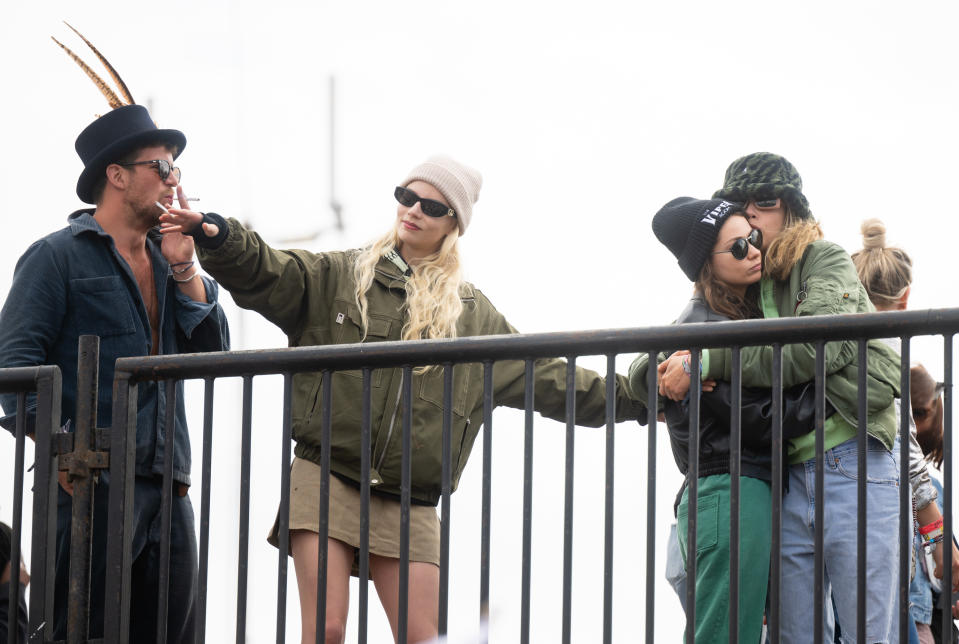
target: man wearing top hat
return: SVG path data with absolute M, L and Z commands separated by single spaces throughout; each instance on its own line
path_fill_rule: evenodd
M 100 337 L 97 425 L 110 427 L 114 363 L 119 357 L 228 350 L 229 338 L 226 318 L 217 301 L 218 285 L 197 273 L 192 237 L 176 234 L 160 236 L 153 231 L 163 207 L 171 206 L 175 196 L 184 197 L 179 187 L 180 171 L 173 164 L 186 145 L 185 135 L 177 130 L 158 129 L 143 106 L 125 105 L 103 115 L 81 132 L 75 146 L 84 166 L 75 190 L 82 201 L 96 206 L 71 213 L 67 226 L 33 243 L 18 261 L 11 289 L 0 313 L 0 368 L 55 364 L 62 370 L 62 425 L 69 430 L 76 405 L 78 337 L 89 333 Z M 153 641 L 156 635 L 161 485 L 164 457 L 166 402 L 163 383 L 147 382 L 138 385 L 132 553 L 131 641 Z M 174 493 L 172 514 L 168 633 L 169 642 L 193 641 L 197 559 L 193 509 L 186 491 L 190 484 L 191 447 L 186 422 L 182 383 L 177 383 L 174 442 Z M 95 487 L 90 604 L 90 637 L 102 637 L 105 563 L 108 473 L 104 471 Z M 72 486 L 61 471 L 58 507 L 55 602 L 55 637 L 62 640 L 66 633 Z M 0 398 L 7 416 L 0 421 L 7 428 L 15 427 L 16 396 L 7 395 Z M 36 401 L 27 399 L 27 432 L 33 434 Z

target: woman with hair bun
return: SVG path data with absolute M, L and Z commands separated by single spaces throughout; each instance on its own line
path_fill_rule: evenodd
M 906 309 L 912 281 L 912 260 L 906 252 L 899 248 L 886 246 L 886 228 L 881 220 L 874 218 L 862 221 L 861 230 L 863 241 L 863 248 L 851 255 L 859 277 L 876 309 L 882 311 Z
M 911 289 L 913 264 L 909 255 L 900 248 L 887 246 L 885 226 L 881 220 L 874 218 L 862 221 L 863 248 L 851 255 L 860 279 L 877 311 L 906 310 Z M 931 480 L 926 466 L 927 459 L 918 441 L 918 432 L 915 420 L 917 413 L 921 419 L 928 408 L 920 404 L 910 416 L 910 480 L 915 521 L 914 530 L 917 535 L 923 535 L 919 555 L 924 548 L 930 548 L 935 565 L 934 576 L 942 578 L 943 551 L 942 543 L 946 539 L 926 538 L 930 534 L 941 534 L 942 513 L 936 501 L 938 492 Z M 935 405 L 936 396 L 922 395 L 929 389 L 928 384 L 932 379 L 924 369 L 913 367 L 911 371 L 911 397 Z M 911 612 L 921 638 L 929 628 L 931 613 L 921 614 L 913 604 Z M 953 546 L 952 577 L 955 589 L 959 590 L 959 551 Z M 900 338 L 896 337 L 881 340 L 897 352 L 901 352 Z M 896 402 L 898 415 L 900 402 L 897 398 Z

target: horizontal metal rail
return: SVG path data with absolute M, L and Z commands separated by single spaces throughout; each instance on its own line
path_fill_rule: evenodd
M 452 364 L 483 363 L 490 390 L 492 366 L 507 359 L 526 362 L 526 433 L 525 432 L 521 641 L 530 641 L 533 386 L 536 358 L 564 357 L 569 361 L 568 385 L 578 356 L 605 355 L 608 375 L 615 373 L 615 356 L 638 352 L 648 353 L 653 365 L 656 351 L 692 348 L 693 364 L 703 348 L 768 346 L 777 409 L 781 407 L 781 346 L 805 342 L 818 347 L 817 358 L 821 361 L 825 342 L 855 342 L 860 347 L 860 378 L 865 377 L 863 348 L 867 339 L 943 334 L 947 339 L 947 382 L 951 383 L 951 335 L 959 332 L 959 309 L 788 318 L 657 327 L 459 338 L 455 339 L 316 346 L 249 351 L 124 358 L 116 362 L 114 430 L 111 438 L 116 452 L 126 456 L 112 464 L 116 468 L 114 480 L 132 482 L 132 454 L 130 444 L 117 442 L 122 434 L 131 437 L 129 428 L 136 425 L 130 403 L 136 400 L 136 383 L 149 380 L 207 379 L 205 414 L 212 426 L 212 386 L 216 377 L 244 377 L 244 473 L 242 475 L 241 513 L 249 514 L 249 409 L 254 375 L 282 374 L 286 379 L 285 397 L 289 399 L 292 373 L 362 369 L 364 374 L 364 405 L 368 408 L 372 369 L 404 368 L 404 415 L 402 421 L 404 450 L 410 450 L 410 378 L 412 368 L 419 365 L 444 365 L 444 441 L 449 442 Z M 129 629 L 129 599 L 124 600 L 124 589 L 129 587 L 129 509 L 132 492 L 125 492 L 127 499 L 111 499 L 111 514 L 118 512 L 116 533 L 124 539 L 107 568 L 117 573 L 105 591 L 116 610 L 108 611 L 107 640 L 120 640 Z M 564 515 L 562 641 L 571 641 L 573 421 L 567 420 L 566 507 Z M 607 400 L 607 480 L 606 554 L 607 578 L 604 586 L 604 642 L 612 639 L 612 462 L 614 401 Z M 444 463 L 443 532 L 441 537 L 441 577 L 440 634 L 446 631 L 449 557 L 449 462 Z M 236 641 L 243 641 L 246 621 L 247 518 L 241 518 Z M 0 370 L 0 391 L 35 392 L 38 380 L 49 366 Z M 655 419 L 650 419 L 648 549 L 655 543 Z M 693 387 L 690 420 L 690 470 L 696 471 L 699 462 L 699 387 Z M 781 453 L 774 458 L 774 490 L 772 553 L 776 561 L 781 549 L 780 509 L 775 499 L 784 465 Z M 773 641 L 779 641 L 781 571 L 775 560 L 772 569 L 770 630 Z M 483 500 L 482 612 L 489 597 L 489 501 Z M 41 480 L 50 481 L 50 488 L 44 488 L 48 504 L 35 504 L 34 553 L 44 550 L 37 542 L 37 517 L 55 510 L 55 478 L 49 462 Z M 201 527 L 209 520 L 209 440 L 213 434 L 204 427 L 204 509 L 201 511 Z M 696 552 L 697 477 L 689 481 L 689 545 Z M 31 605 L 43 606 L 48 619 L 52 611 L 52 589 L 37 575 Z M 653 638 L 652 568 L 656 555 L 647 551 L 647 642 Z M 735 545 L 740 539 L 738 481 L 731 487 L 733 508 L 729 531 Z M 360 641 L 366 641 L 366 544 L 363 544 Z M 484 462 L 488 454 L 493 404 L 491 391 L 485 397 Z M 817 432 L 817 511 L 822 507 L 822 431 Z M 817 370 L 817 426 L 822 427 L 824 373 L 822 365 Z M 289 468 L 289 400 L 284 404 L 284 438 L 283 470 Z M 277 641 L 284 641 L 285 622 L 279 614 L 285 612 L 286 593 L 278 592 Z M 409 455 L 403 460 L 403 512 L 409 513 Z M 731 587 L 735 596 L 744 582 L 739 578 L 739 556 L 730 558 Z M 204 603 L 208 544 L 201 538 L 201 604 Z M 48 440 L 38 443 L 38 469 L 55 457 Z M 328 377 L 324 378 L 324 431 L 329 432 L 331 401 Z M 403 514 L 400 551 L 409 557 L 409 514 Z M 317 626 L 325 622 L 325 582 L 317 590 Z M 326 579 L 326 539 L 322 538 L 318 564 L 318 581 Z M 400 640 L 406 638 L 406 593 L 400 593 Z M 687 590 L 689 625 L 693 627 L 696 613 L 695 586 Z M 326 500 L 329 489 L 329 447 L 324 450 L 324 481 L 321 496 Z M 33 560 L 52 582 L 52 562 L 47 554 Z M 821 551 L 816 554 L 816 596 L 823 592 Z M 774 454 L 782 445 L 782 422 L 774 429 Z M 280 584 L 284 582 L 287 551 L 280 549 Z M 168 470 L 164 480 L 164 498 L 169 500 L 173 478 Z M 408 584 L 406 560 L 401 556 L 401 588 Z M 951 392 L 947 389 L 946 427 L 951 427 Z M 732 641 L 742 636 L 734 619 L 729 620 Z M 951 497 L 951 468 L 947 464 L 945 497 Z M 321 534 L 325 533 L 328 509 L 320 507 Z M 287 516 L 279 524 L 283 540 L 289 531 Z M 575 399 L 567 397 L 567 418 L 575 411 Z M 690 576 L 695 579 L 696 557 L 689 559 Z M 853 629 L 863 629 L 862 606 Z M 363 501 L 364 527 L 368 524 L 368 500 Z M 364 433 L 369 431 L 369 409 L 364 410 Z M 489 494 L 489 474 L 484 474 L 484 496 Z M 48 551 L 54 551 L 51 533 L 46 531 Z M 946 508 L 946 528 L 948 533 L 953 518 Z M 734 617 L 739 612 L 735 598 L 729 609 Z M 738 448 L 732 451 L 737 462 L 732 471 L 739 472 Z M 656 385 L 654 369 L 648 373 L 651 387 Z M 443 455 L 449 460 L 450 445 L 444 444 Z M 865 517 L 865 504 L 860 502 L 860 520 Z M 59 409 L 59 395 L 48 407 Z M 52 431 L 55 422 L 48 418 L 46 431 Z M 817 618 L 821 618 L 822 602 L 817 602 Z M 39 617 L 33 621 L 33 629 L 44 623 Z M 950 436 L 946 437 L 947 456 L 951 450 Z M 817 543 L 822 544 L 824 535 L 817 533 Z M 696 383 L 703 375 L 694 369 Z M 616 389 L 607 382 L 607 394 Z M 321 444 L 330 445 L 328 433 Z M 173 465 L 171 455 L 167 454 L 167 465 Z M 281 505 L 288 504 L 287 490 Z M 164 639 L 163 625 L 160 625 L 160 639 Z M 317 637 L 326 638 L 319 627 Z M 164 524 L 164 534 L 168 534 L 168 522 Z M 822 516 L 816 522 L 821 531 Z M 158 609 L 165 614 L 165 602 Z
M 602 355 L 667 350 L 678 347 L 714 347 L 749 346 L 955 333 L 959 331 L 959 308 L 912 311 L 801 317 L 714 323 L 703 323 L 640 328 L 472 337 L 446 340 L 400 341 L 229 352 L 122 358 L 116 361 L 116 375 L 127 373 L 132 382 L 173 378 L 180 379 L 275 374 L 316 370 L 318 363 L 331 370 L 389 367 L 393 366 L 492 361 L 576 355 Z

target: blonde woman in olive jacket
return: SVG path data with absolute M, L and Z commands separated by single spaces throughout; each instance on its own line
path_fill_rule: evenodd
M 162 218 L 168 230 L 185 230 L 198 240 L 200 262 L 242 307 L 258 311 L 288 334 L 291 346 L 463 337 L 517 332 L 478 289 L 462 280 L 457 245 L 470 220 L 482 181 L 479 172 L 446 157 L 434 157 L 414 169 L 393 193 L 399 203 L 391 231 L 365 249 L 317 254 L 301 250 L 274 250 L 235 220 L 174 209 Z M 443 369 L 413 370 L 412 461 L 408 636 L 411 643 L 436 637 L 439 576 L 439 523 L 435 509 L 441 493 L 443 393 Z M 326 642 L 343 642 L 349 601 L 349 577 L 359 545 L 359 503 L 362 373 L 347 370 L 333 375 L 330 516 L 328 558 Z M 399 509 L 402 419 L 402 369 L 376 369 L 372 374 L 370 572 L 394 633 L 397 638 L 399 565 Z M 300 374 L 294 378 L 293 437 L 297 444 L 291 474 L 290 542 L 299 588 L 304 642 L 314 642 L 317 572 L 321 403 L 319 374 Z M 453 369 L 452 484 L 455 489 L 479 429 L 483 413 L 483 368 L 477 364 L 460 364 Z M 534 402 L 541 415 L 565 421 L 565 361 L 552 359 L 536 361 Z M 597 427 L 605 423 L 605 381 L 592 371 L 576 369 L 576 423 Z M 519 360 L 495 364 L 493 390 L 494 404 L 524 407 L 524 364 Z M 619 377 L 617 400 L 618 420 L 645 418 L 645 408 L 628 397 L 625 380 Z

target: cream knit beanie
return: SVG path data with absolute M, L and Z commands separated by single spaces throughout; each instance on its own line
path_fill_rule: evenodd
M 482 183 L 482 176 L 477 170 L 459 163 L 447 156 L 433 156 L 413 169 L 400 185 L 404 187 L 417 180 L 429 183 L 441 193 L 455 212 L 460 236 L 464 235 L 472 217 L 472 205 L 477 201 Z

